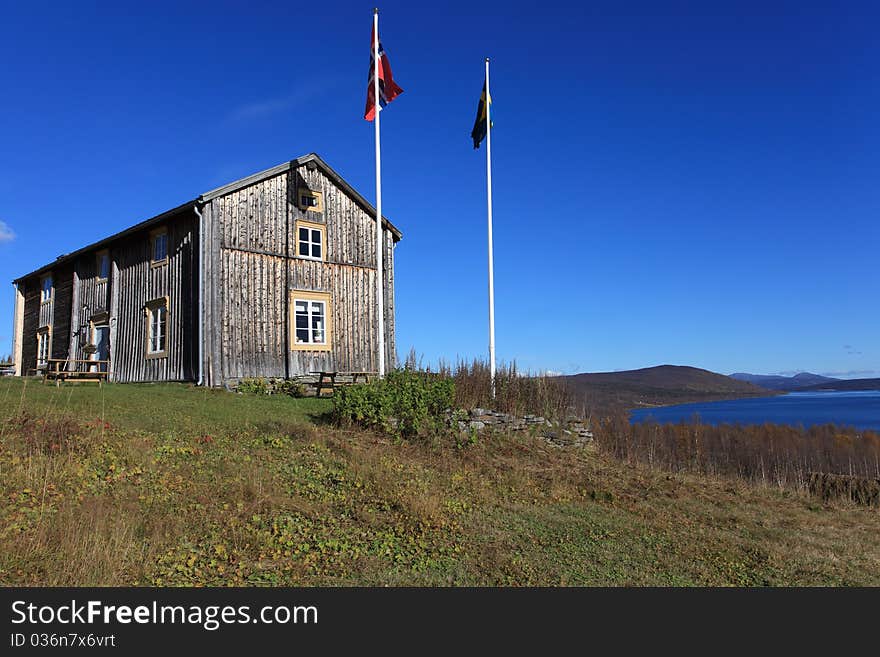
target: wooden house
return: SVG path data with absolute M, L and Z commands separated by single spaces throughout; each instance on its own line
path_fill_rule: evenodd
M 107 238 L 63 256 L 14 281 L 16 292 L 13 347 L 16 374 L 39 372 L 50 359 L 67 359 L 64 367 L 73 371 L 79 360 L 110 361 L 85 368 L 107 368 L 111 382 L 189 381 L 211 386 L 223 385 L 245 377 L 298 377 L 317 371 L 378 371 L 375 209 L 317 155 L 313 153 L 220 187 Z M 383 217 L 383 265 L 386 369 L 395 365 L 394 282 L 393 253 L 402 233 Z

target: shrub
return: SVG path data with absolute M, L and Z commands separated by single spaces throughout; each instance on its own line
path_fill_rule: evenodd
M 300 382 L 292 380 L 280 380 L 276 382 L 275 387 L 276 392 L 280 394 L 286 394 L 293 397 L 302 397 L 306 396 L 306 387 Z
M 411 437 L 439 431 L 447 425 L 445 412 L 453 405 L 455 397 L 454 383 L 450 378 L 409 369 L 390 372 L 385 379 L 341 388 L 335 392 L 333 415 L 338 424 L 358 424 L 362 426 L 376 428 L 403 437 Z
M 237 392 L 260 394 L 268 394 L 268 390 L 266 380 L 262 378 L 244 378 L 239 381 L 237 388 Z
M 304 385 L 297 381 L 286 379 L 244 378 L 239 381 L 237 388 L 238 392 L 264 395 L 279 394 L 284 394 L 295 397 L 302 397 L 306 396 L 306 389 Z

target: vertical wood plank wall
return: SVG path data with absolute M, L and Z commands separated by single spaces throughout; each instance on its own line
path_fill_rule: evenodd
M 207 263 L 205 367 L 209 384 L 218 385 L 241 377 L 302 375 L 314 370 L 367 371 L 379 370 L 375 330 L 377 318 L 376 289 L 375 219 L 318 169 L 307 164 L 211 200 L 205 207 Z M 289 292 L 293 290 L 328 292 L 331 296 L 331 351 L 294 351 L 289 348 Z M 327 259 L 323 262 L 296 257 L 296 220 L 301 219 L 326 225 Z M 387 368 L 395 365 L 393 278 L 393 235 L 386 229 L 384 261 Z M 303 187 L 323 193 L 323 212 L 299 210 L 296 191 Z
M 112 309 L 110 320 L 111 342 L 111 367 L 114 381 L 121 382 L 168 381 L 195 380 L 197 376 L 198 292 L 197 234 L 198 223 L 191 210 L 169 218 L 164 225 L 168 232 L 168 262 L 158 266 L 151 265 L 151 243 L 148 232 L 111 250 L 111 288 L 108 308 Z M 162 297 L 168 297 L 167 332 L 167 356 L 156 358 L 147 357 L 146 303 Z M 95 285 L 93 294 L 100 295 L 100 285 Z
M 37 349 L 36 334 L 40 326 L 40 281 L 38 277 L 21 282 L 24 299 L 24 314 L 22 334 L 22 374 L 26 375 L 32 372 L 36 367 Z
M 91 253 L 77 259 L 76 268 L 76 281 L 71 332 L 71 359 L 83 359 L 87 357 L 82 348 L 91 341 L 90 322 L 93 317 L 102 313 L 109 313 L 109 281 L 98 281 L 97 263 L 96 254 Z
M 198 291 L 198 223 L 192 211 L 171 216 L 163 225 L 168 230 L 168 261 L 160 266 L 152 266 L 150 232 L 146 230 L 110 245 L 110 276 L 108 280 L 98 281 L 96 251 L 85 253 L 70 264 L 52 271 L 55 291 L 51 306 L 40 304 L 40 278 L 36 276 L 22 282 L 24 301 L 22 353 L 23 374 L 36 367 L 36 332 L 48 322 L 51 327 L 51 358 L 86 359 L 83 347 L 91 341 L 90 322 L 97 316 L 110 325 L 110 379 L 121 382 L 176 381 L 197 379 Z M 167 335 L 167 356 L 149 359 L 146 350 L 146 302 L 168 296 Z
M 71 263 L 53 271 L 54 296 L 51 323 L 52 334 L 50 358 L 67 358 L 68 354 L 71 323 L 71 310 L 73 298 L 73 284 L 74 272 Z

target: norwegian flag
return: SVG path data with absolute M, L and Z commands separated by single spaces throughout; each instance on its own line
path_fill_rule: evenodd
M 379 104 L 382 109 L 404 91 L 394 82 L 389 61 L 380 40 L 378 44 L 379 64 Z M 364 119 L 371 122 L 374 118 L 376 113 L 374 93 L 374 73 L 375 69 L 374 56 L 376 35 L 374 27 L 371 35 L 370 64 L 368 79 L 368 87 Z

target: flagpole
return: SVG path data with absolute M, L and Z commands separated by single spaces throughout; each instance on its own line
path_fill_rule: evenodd
M 378 374 L 381 379 L 385 374 L 384 300 L 384 282 L 383 259 L 381 173 L 380 138 L 380 112 L 381 108 L 379 90 L 379 44 L 378 21 L 378 8 L 374 8 L 374 36 L 373 51 L 374 67 L 373 82 L 375 117 L 374 115 L 375 131 L 376 204 L 376 261 L 377 265 L 376 286 L 376 292 L 378 311 Z
M 487 212 L 488 234 L 488 278 L 489 300 L 489 350 L 491 381 L 491 393 L 493 400 L 495 397 L 495 381 L 496 375 L 495 352 L 494 298 L 493 234 L 492 227 L 492 195 L 491 172 L 491 121 L 490 117 L 491 105 L 491 99 L 489 83 L 489 57 L 485 61 L 485 73 L 486 95 L 485 103 L 486 111 L 486 141 L 487 185 Z

